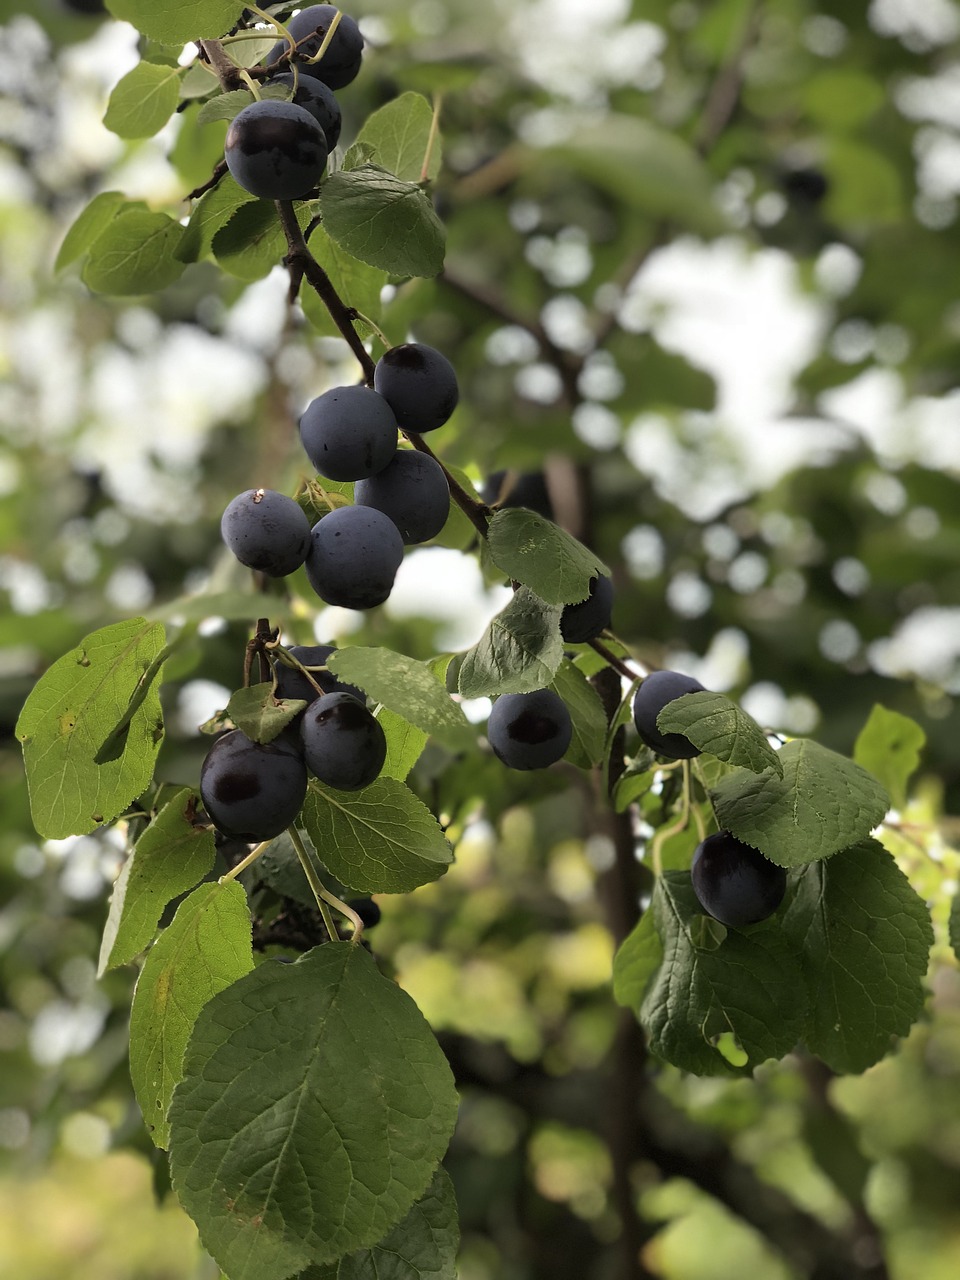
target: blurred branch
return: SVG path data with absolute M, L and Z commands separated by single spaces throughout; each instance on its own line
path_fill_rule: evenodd
M 721 66 L 710 88 L 695 134 L 695 146 L 702 156 L 708 154 L 732 119 L 738 107 L 744 80 L 744 63 L 757 38 L 760 24 L 761 8 L 758 0 L 754 0 L 745 17 L 740 38 L 736 40 L 733 52 Z

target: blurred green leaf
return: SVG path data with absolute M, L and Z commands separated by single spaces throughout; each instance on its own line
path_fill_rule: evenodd
M 926 733 L 914 720 L 879 704 L 875 704 L 855 743 L 853 757 L 856 763 L 873 775 L 887 790 L 894 808 L 903 808 L 907 798 L 907 783 L 919 766 L 923 747 L 926 743 Z

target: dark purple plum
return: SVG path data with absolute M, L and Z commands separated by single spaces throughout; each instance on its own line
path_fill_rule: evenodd
M 306 794 L 307 774 L 302 754 L 290 737 L 283 735 L 266 744 L 256 743 L 239 730 L 233 730 L 218 738 L 210 749 L 201 767 L 200 792 L 205 810 L 218 830 L 226 835 L 252 843 L 274 838 L 294 822 L 302 806 Z
M 355 503 L 380 510 L 393 521 L 407 545 L 425 542 L 437 535 L 445 525 L 450 509 L 449 489 L 443 469 L 435 459 L 419 451 L 403 449 L 397 451 L 389 463 L 373 476 L 357 482 L 354 492 Z
M 295 103 L 276 99 L 263 99 L 243 108 L 231 121 L 226 138 L 224 157 L 230 172 L 240 186 L 259 198 L 273 200 L 291 200 L 303 198 L 318 184 L 326 165 L 328 147 L 323 130 L 311 113 Z
M 303 564 L 311 547 L 311 530 L 309 521 L 299 505 L 290 497 L 268 489 L 246 490 L 233 499 L 224 511 L 221 521 L 221 535 L 226 545 L 243 565 L 273 577 L 283 577 L 293 572 Z
M 286 699 L 301 699 L 311 703 L 320 695 L 304 674 L 298 670 L 277 664 L 277 696 Z M 337 650 L 335 645 L 315 645 L 311 646 L 290 646 L 289 652 L 306 667 L 324 666 L 329 656 Z M 346 692 L 357 698 L 361 703 L 365 703 L 365 694 L 358 687 L 340 682 L 330 671 L 316 671 L 311 674 L 323 693 Z
M 406 431 L 421 434 L 442 426 L 451 416 L 458 402 L 459 392 L 455 370 L 447 358 L 433 347 L 419 343 L 405 343 L 389 349 L 378 361 L 374 374 L 374 387 L 391 406 L 399 426 Z
M 560 629 L 562 638 L 569 643 L 584 643 L 597 637 L 610 625 L 614 594 L 611 579 L 603 574 L 591 579 L 589 596 L 582 602 L 566 605 L 561 612 Z
M 300 728 L 306 767 L 322 782 L 338 790 L 355 791 L 370 785 L 380 773 L 386 757 L 386 739 L 382 727 L 365 706 L 350 694 L 341 692 L 327 694 L 311 703 L 305 711 Z
M 340 105 L 330 87 L 314 76 L 299 71 L 292 101 L 307 110 L 318 122 L 326 138 L 328 153 L 333 151 L 339 139 L 342 125 L 342 114 Z M 278 73 L 263 86 L 280 85 L 291 91 L 294 87 L 294 76 L 292 71 Z
M 707 913 L 729 927 L 739 927 L 757 923 L 767 918 L 777 910 L 784 896 L 787 879 L 785 869 L 768 860 L 760 851 L 744 843 L 727 831 L 721 831 L 704 839 L 695 851 L 691 868 L 693 888 L 702 907 Z
M 383 603 L 388 598 L 403 557 L 403 540 L 397 528 L 387 516 L 373 508 L 364 506 L 349 506 L 335 509 L 321 519 L 312 529 L 312 545 L 305 564 L 307 576 L 314 590 L 326 603 L 354 609 L 368 609 Z
M 363 385 L 348 385 L 331 389 L 312 400 L 302 414 L 299 425 L 301 442 L 312 464 L 321 475 L 337 481 L 361 480 L 370 477 L 383 469 L 395 455 L 398 441 L 397 421 L 389 405 L 375 390 Z
M 339 89 L 352 82 L 360 70 L 364 40 L 356 21 L 344 13 L 329 45 L 320 62 L 311 64 L 308 60 L 317 54 L 331 22 L 337 12 L 337 7 L 332 5 L 314 5 L 302 10 L 286 23 L 287 29 L 297 46 L 291 60 L 306 66 L 309 74 L 319 79 L 333 89 Z M 279 41 L 271 49 L 265 61 L 268 66 L 277 60 L 289 50 L 287 41 Z
M 694 678 L 674 671 L 665 670 L 653 672 L 645 678 L 637 690 L 633 706 L 633 715 L 638 734 L 644 743 L 657 754 L 672 759 L 689 759 L 698 756 L 701 752 L 681 733 L 663 733 L 657 726 L 657 717 L 666 705 L 687 693 L 703 691 L 704 686 Z
M 570 743 L 572 735 L 572 721 L 565 703 L 553 690 L 545 689 L 527 693 L 501 695 L 494 704 L 488 720 L 487 737 L 492 749 L 502 763 L 513 769 L 528 770 L 547 767 L 562 758 Z

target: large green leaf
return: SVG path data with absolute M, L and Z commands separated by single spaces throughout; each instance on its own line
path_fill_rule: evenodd
M 363 165 L 357 168 L 332 174 L 321 186 L 320 203 L 324 227 L 328 235 L 352 256 L 397 276 L 435 276 L 442 270 L 445 246 L 445 231 L 429 199 L 417 184 L 402 181 L 375 165 Z
M 381 310 L 380 295 L 389 275 L 386 271 L 363 262 L 348 253 L 328 235 L 320 225 L 310 234 L 309 247 L 317 261 L 327 274 L 337 293 L 366 318 L 375 322 L 379 320 Z M 304 312 L 313 327 L 321 333 L 337 337 L 340 331 L 334 323 L 325 305 L 308 283 L 304 281 L 299 295 Z
M 296 1280 L 457 1280 L 456 1257 L 459 1240 L 456 1197 L 451 1179 L 441 1165 L 437 1170 L 427 1191 L 413 1206 L 404 1218 L 376 1245 L 347 1255 L 334 1265 L 307 1268 Z
M 398 714 L 381 705 L 375 715 L 384 731 L 388 752 L 380 775 L 395 778 L 401 781 L 406 778 L 425 748 L 429 735 L 424 731 L 411 724 Z
M 663 947 L 663 962 L 647 983 L 640 1013 L 653 1053 L 674 1065 L 697 1074 L 742 1074 L 769 1058 L 779 1058 L 793 1049 L 803 1033 L 805 1009 L 803 976 L 793 942 L 785 936 L 779 920 L 769 920 L 745 930 L 727 930 L 703 915 L 687 872 L 671 871 L 659 878 L 652 904 L 655 926 Z M 639 955 L 620 980 L 621 994 L 635 995 L 643 983 L 652 957 L 652 941 L 633 942 Z M 732 1035 L 746 1059 L 740 1067 L 721 1051 L 722 1038 Z
M 441 166 L 441 146 L 439 137 L 435 138 L 430 149 L 429 163 L 426 174 L 422 173 L 433 124 L 433 109 L 427 99 L 415 92 L 405 92 L 368 116 L 353 146 L 367 147 L 367 157 L 403 181 L 417 183 L 427 178 L 436 179 Z
M 199 1016 L 185 1057 L 183 1077 L 170 1108 L 172 1179 L 181 1202 L 198 1226 L 202 1243 L 232 1280 L 281 1280 L 310 1265 L 330 1263 L 359 1248 L 371 1248 L 402 1219 L 426 1189 L 455 1125 L 458 1101 L 450 1070 L 429 1028 L 409 996 L 380 973 L 367 951 L 346 942 L 321 945 L 291 965 L 266 962 L 212 999 Z
M 323 864 L 345 885 L 361 892 L 406 892 L 440 877 L 453 859 L 452 849 L 433 815 L 406 785 L 394 778 L 382 776 L 362 791 L 349 793 L 326 788 L 312 780 L 300 818 Z
M 121 210 L 130 206 L 123 194 L 114 190 L 97 194 L 85 207 L 70 226 L 59 250 L 55 263 L 55 271 L 60 271 L 87 251 L 92 244 Z
M 241 205 L 224 225 L 220 226 L 213 235 L 211 244 L 212 252 L 218 263 L 225 271 L 247 282 L 252 282 L 263 278 L 281 262 L 286 252 L 286 241 L 278 217 L 276 208 L 270 201 L 257 200 Z
M 638 923 L 620 946 L 614 958 L 613 973 L 613 994 L 619 1004 L 638 1013 L 651 981 L 663 962 L 663 945 L 655 928 L 653 912 L 647 908 Z
M 778 754 L 783 771 L 782 778 L 772 769 L 758 775 L 740 768 L 721 778 L 709 792 L 719 824 L 781 866 L 794 868 L 830 855 L 863 839 L 882 821 L 889 804 L 887 793 L 878 781 L 851 760 L 810 740 L 798 739 L 787 743 Z
M 89 288 L 95 292 L 120 296 L 154 293 L 176 280 L 184 269 L 184 264 L 176 256 L 184 230 L 176 220 L 163 213 L 139 208 L 131 208 L 119 212 L 90 245 L 89 254 L 82 273 L 82 278 Z
M 609 575 L 609 569 L 596 555 L 548 519 L 524 508 L 511 508 L 497 511 L 490 523 L 488 534 L 488 549 L 493 563 L 512 579 L 530 588 L 549 604 L 577 603 L 588 598 L 590 579 L 600 574 Z
M 255 197 L 239 186 L 230 175 L 224 175 L 214 188 L 206 192 L 195 205 L 177 250 L 177 258 L 185 263 L 197 261 L 212 252 L 213 242 L 218 232 L 228 224 L 241 206 L 253 203 L 260 204 Z
M 459 706 L 424 663 L 384 648 L 350 646 L 338 650 L 329 657 L 327 666 L 341 681 L 359 686 L 371 697 L 454 750 L 467 750 L 476 742 L 476 734 Z
M 130 1032 L 130 1069 L 134 1090 L 148 1130 L 157 1146 L 166 1148 L 171 1140 L 167 1114 L 174 1088 L 181 1078 L 184 1052 L 197 1017 L 210 998 L 253 968 L 250 916 L 245 893 L 236 882 L 200 885 L 179 907 L 174 918 L 149 953 L 137 983 L 131 1011 Z
M 919 724 L 910 718 L 876 703 L 855 744 L 853 757 L 856 762 L 870 773 L 887 789 L 894 807 L 901 808 L 906 802 L 908 781 L 919 766 L 922 750 L 926 742 L 926 734 Z
M 480 640 L 463 655 L 458 678 L 459 693 L 466 697 L 492 696 L 503 693 L 522 693 L 544 688 L 551 683 L 563 657 L 563 643 L 559 628 L 561 607 L 547 604 L 528 588 L 520 587 L 504 609 L 492 619 Z
M 603 758 L 608 728 L 606 716 L 600 698 L 588 680 L 572 662 L 563 660 L 557 670 L 551 686 L 564 702 L 571 716 L 573 731 L 570 745 L 565 758 L 581 768 L 590 768 L 600 763 Z
M 243 10 L 242 0 L 107 0 L 107 8 L 115 17 L 129 22 L 146 35 L 159 42 L 168 45 L 185 44 L 194 40 L 221 36 L 235 24 Z
M 207 825 L 196 821 L 199 795 L 189 787 L 176 791 L 137 840 L 115 883 L 100 951 L 99 976 L 110 969 L 130 962 L 145 949 L 153 936 L 164 907 L 172 900 L 195 886 L 213 868 L 215 857 L 214 831 Z
M 179 81 L 184 69 L 179 66 L 160 65 L 142 61 L 119 81 L 111 93 L 103 122 L 106 127 L 125 140 L 151 137 L 161 129 L 176 109 L 179 98 Z
M 928 910 L 888 852 L 875 840 L 867 840 L 803 869 L 780 924 L 784 938 L 800 957 L 809 998 L 809 1015 L 804 1035 L 807 1046 L 837 1072 L 861 1072 L 884 1056 L 893 1046 L 895 1037 L 905 1035 L 921 1012 L 924 1000 L 923 980 L 934 935 Z
M 721 694 L 708 691 L 699 691 L 683 695 L 667 704 L 657 717 L 657 726 L 661 731 L 682 733 L 698 748 L 734 766 L 740 766 L 759 774 L 769 767 L 780 777 L 784 773 L 778 754 L 770 745 L 760 726 L 735 703 Z
M 135 618 L 97 630 L 52 665 L 33 688 L 19 716 L 15 732 L 23 747 L 32 816 L 37 832 L 54 839 L 88 832 L 120 814 L 149 784 L 164 731 L 157 686 L 160 673 L 155 664 L 165 646 L 163 626 Z M 122 732 L 116 732 L 135 698 L 138 702 Z

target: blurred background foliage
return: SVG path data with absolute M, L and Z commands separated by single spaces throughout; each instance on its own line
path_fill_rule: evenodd
M 394 342 L 411 332 L 449 354 L 461 374 L 462 405 L 437 449 L 479 485 L 504 469 L 611 564 L 618 589 L 614 627 L 637 656 L 680 667 L 738 698 L 764 725 L 848 751 L 875 701 L 916 718 L 928 737 L 920 773 L 885 837 L 939 922 L 927 1017 L 891 1057 L 859 1078 L 833 1080 L 800 1053 L 746 1081 L 697 1080 L 647 1064 L 638 1032 L 612 1006 L 610 959 L 632 908 L 612 870 L 616 823 L 568 773 L 509 777 L 491 757 L 458 761 L 431 746 L 411 780 L 448 826 L 458 860 L 445 879 L 404 899 L 386 898 L 373 946 L 436 1027 L 463 1089 L 462 1118 L 449 1157 L 463 1216 L 462 1280 L 593 1280 L 647 1274 L 678 1280 L 873 1276 L 953 1280 L 960 1270 L 960 980 L 946 937 L 948 903 L 957 886 L 960 777 L 960 310 L 956 297 L 960 168 L 960 7 L 948 0 L 874 0 L 833 6 L 809 0 L 535 0 L 530 4 L 364 0 L 365 69 L 342 96 L 348 144 L 368 113 L 406 89 L 443 96 L 444 167 L 434 195 L 449 232 L 445 276 L 388 286 L 380 323 Z M 90 629 L 133 613 L 182 617 L 181 597 L 242 587 L 218 540 L 224 503 L 252 483 L 292 489 L 303 476 L 294 423 L 307 399 L 355 372 L 341 344 L 286 313 L 282 271 L 196 265 L 158 296 L 107 301 L 52 265 L 67 226 L 94 193 L 114 188 L 175 212 L 219 157 L 223 126 L 198 126 L 190 103 L 154 141 L 123 144 L 100 124 L 109 89 L 137 58 L 136 34 L 88 0 L 0 0 L 5 95 L 0 106 L 0 868 L 0 1199 L 0 1273 L 30 1280 L 215 1280 L 144 1136 L 127 1079 L 125 1022 L 134 972 L 94 979 L 106 898 L 124 852 L 125 832 L 37 843 L 12 726 L 36 675 Z M 474 642 L 503 594 L 459 553 L 464 525 L 451 524 L 441 546 L 410 554 L 389 605 L 368 618 L 326 608 L 316 619 L 297 578 L 291 601 L 271 601 L 293 639 L 385 644 L 422 658 Z M 248 625 L 215 616 L 168 670 L 161 779 L 194 783 L 206 743 L 196 729 L 239 683 Z

